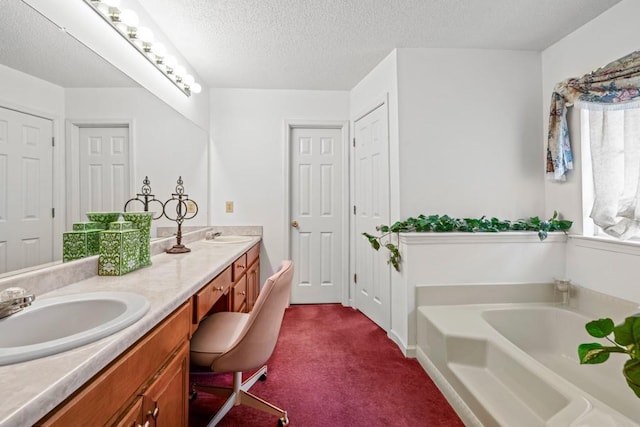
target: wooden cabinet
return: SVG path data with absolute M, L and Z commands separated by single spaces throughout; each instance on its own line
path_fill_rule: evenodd
M 156 420 L 166 420 L 162 425 L 186 426 L 188 421 L 188 344 L 191 322 L 191 305 L 189 301 L 183 305 L 112 363 L 35 425 L 40 426 L 73 426 L 106 425 L 131 426 L 144 425 L 148 420 L 152 426 Z
M 232 264 L 234 273 L 233 279 L 232 306 L 233 311 L 244 312 L 248 312 L 252 309 L 259 292 L 259 260 L 260 244 L 258 243 L 252 247 Z
M 203 319 L 222 298 L 229 295 L 229 291 L 233 283 L 233 267 L 230 266 L 212 280 L 194 295 L 193 306 L 193 323 L 196 325 Z M 224 309 L 228 309 L 228 302 L 225 300 Z
M 246 274 L 247 278 L 247 311 L 250 312 L 253 308 L 257 299 L 260 289 L 260 263 L 258 259 L 253 262 L 248 269 Z

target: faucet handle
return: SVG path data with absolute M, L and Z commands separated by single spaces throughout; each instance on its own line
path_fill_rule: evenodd
M 21 298 L 25 297 L 27 295 L 27 291 L 25 289 L 18 287 L 10 287 L 0 292 L 0 302 L 8 301 L 12 301 Z

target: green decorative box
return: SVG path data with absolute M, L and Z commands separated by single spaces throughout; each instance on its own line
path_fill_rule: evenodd
M 141 242 L 139 260 L 139 266 L 143 267 L 151 265 L 150 248 L 150 231 L 154 212 L 142 212 L 124 212 L 123 217 L 125 221 L 131 221 L 136 229 L 140 230 L 141 236 Z
M 83 230 L 79 231 L 63 232 L 63 262 L 67 262 L 89 256 L 95 255 L 99 253 L 100 245 L 100 236 L 101 230 Z
M 87 222 L 82 222 L 74 223 L 73 226 L 72 231 L 76 231 L 101 230 L 105 228 L 103 224 L 98 222 L 92 221 L 85 221 Z
M 130 230 L 134 229 L 133 224 L 131 221 L 114 221 L 116 222 L 111 222 L 109 225 L 108 230 L 115 231 L 121 231 Z
M 99 259 L 98 274 L 102 276 L 118 276 L 123 275 L 135 270 L 139 267 L 140 241 L 140 231 L 135 229 L 119 231 L 105 230 L 100 233 L 100 254 Z

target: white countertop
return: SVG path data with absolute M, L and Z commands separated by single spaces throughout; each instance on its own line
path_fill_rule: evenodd
M 260 237 L 253 237 L 250 242 L 236 244 L 216 245 L 201 240 L 189 243 L 190 252 L 183 254 L 160 254 L 152 257 L 152 265 L 119 277 L 96 276 L 85 279 L 41 295 L 36 295 L 37 299 L 93 291 L 125 291 L 141 294 L 149 300 L 150 308 L 143 318 L 132 325 L 110 336 L 90 344 L 58 354 L 30 361 L 0 367 L 0 427 L 14 426 L 21 427 L 35 423 L 137 341 L 253 245 L 260 241 Z

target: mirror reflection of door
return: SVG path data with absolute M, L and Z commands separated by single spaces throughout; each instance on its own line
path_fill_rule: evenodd
M 0 273 L 25 268 L 52 261 L 53 255 L 53 196 L 53 151 L 52 146 L 53 124 L 51 120 L 0 107 Z
M 122 211 L 125 203 L 130 198 L 129 131 L 128 127 L 80 127 L 79 132 L 79 178 L 80 198 L 79 203 L 81 215 L 88 212 Z

